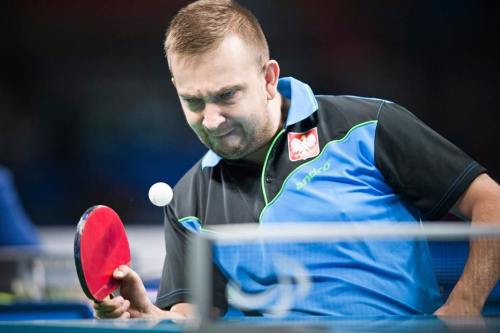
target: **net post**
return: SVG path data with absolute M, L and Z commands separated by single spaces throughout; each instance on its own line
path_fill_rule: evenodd
M 192 237 L 189 248 L 188 257 L 188 280 L 190 292 L 190 302 L 195 305 L 196 311 L 196 315 L 193 320 L 191 329 L 199 329 L 213 321 L 212 310 L 213 299 L 212 255 L 212 240 L 204 236 L 200 233 L 198 233 Z

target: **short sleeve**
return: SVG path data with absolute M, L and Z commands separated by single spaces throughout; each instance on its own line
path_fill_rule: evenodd
M 449 211 L 475 178 L 486 170 L 456 146 L 431 129 L 406 109 L 394 103 L 384 102 L 379 110 L 375 142 L 375 163 L 387 182 L 401 198 L 418 209 L 423 220 L 435 220 L 440 218 Z
M 192 234 L 178 221 L 177 217 L 170 205 L 165 207 L 165 239 L 166 253 L 160 285 L 157 296 L 156 305 L 160 308 L 167 309 L 176 304 L 182 302 L 188 302 L 190 297 L 190 292 L 188 288 L 188 264 L 187 251 Z M 213 296 L 214 300 L 213 305 L 225 313 L 228 307 L 225 292 L 227 281 L 215 264 L 213 264 L 212 276 L 213 286 Z

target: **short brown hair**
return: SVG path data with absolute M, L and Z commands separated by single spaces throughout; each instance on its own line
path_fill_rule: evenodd
M 265 36 L 257 19 L 251 12 L 234 1 L 228 0 L 200 0 L 192 3 L 180 10 L 172 20 L 167 30 L 164 47 L 167 60 L 169 52 L 174 52 L 183 55 L 194 56 L 216 48 L 222 41 L 227 36 L 234 33 L 239 36 L 246 42 L 255 47 L 260 62 L 262 63 L 269 60 L 269 49 Z

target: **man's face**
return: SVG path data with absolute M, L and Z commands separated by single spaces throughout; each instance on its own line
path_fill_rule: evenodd
M 197 56 L 185 57 L 175 54 L 169 56 L 173 78 L 187 122 L 199 137 L 203 144 L 223 158 L 230 159 L 238 159 L 243 158 L 255 152 L 268 144 L 274 135 L 275 129 L 269 117 L 268 103 L 269 95 L 267 89 L 265 74 L 263 68 L 264 64 L 258 64 L 256 53 L 251 46 L 247 45 L 237 36 L 232 35 L 225 38 L 218 48 Z

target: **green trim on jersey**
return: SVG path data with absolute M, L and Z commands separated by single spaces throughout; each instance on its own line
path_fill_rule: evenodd
M 268 200 L 265 188 L 265 183 L 264 185 L 265 179 L 265 173 L 267 166 L 268 160 L 271 152 L 275 144 L 278 139 L 285 131 L 285 129 L 282 129 L 275 137 L 272 142 L 266 154 L 265 160 L 263 166 L 261 176 L 261 184 L 264 200 L 265 205 L 269 204 L 268 203 Z
M 201 226 L 202 224 L 202 223 L 201 219 L 195 216 L 188 216 L 178 219 L 178 222 L 182 223 L 183 222 L 190 219 L 194 219 L 198 221 L 200 224 Z

